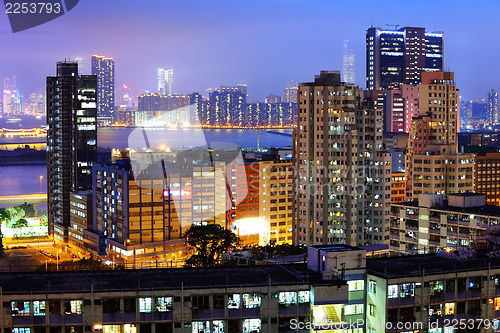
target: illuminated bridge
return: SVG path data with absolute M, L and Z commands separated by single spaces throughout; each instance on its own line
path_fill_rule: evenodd
M 20 205 L 24 203 L 33 204 L 36 206 L 41 203 L 47 203 L 47 195 L 48 194 L 45 193 L 41 194 L 34 194 L 16 195 L 0 196 L 0 206 L 3 205 Z

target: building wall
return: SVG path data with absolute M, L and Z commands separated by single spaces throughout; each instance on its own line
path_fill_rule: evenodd
M 70 191 L 91 189 L 92 183 L 91 169 L 97 158 L 97 95 L 97 76 L 78 75 L 78 64 L 74 62 L 57 62 L 57 76 L 47 78 L 46 92 L 47 96 L 47 173 L 48 213 L 49 233 L 53 234 L 55 239 L 64 243 L 68 243 L 68 229 L 70 221 Z
M 291 321 L 308 323 L 312 320 L 328 319 L 323 324 L 339 324 L 346 319 L 343 313 L 347 297 L 347 285 L 320 283 L 314 285 L 306 282 L 270 284 L 265 283 L 249 286 L 235 286 L 230 283 L 219 284 L 211 288 L 154 288 L 145 290 L 140 287 L 117 291 L 110 290 L 92 291 L 92 281 L 86 291 L 34 293 L 30 294 L 16 293 L 4 294 L 2 306 L 2 326 L 12 328 L 14 332 L 26 332 L 26 327 L 32 332 L 109 332 L 140 333 L 151 332 L 265 332 L 291 331 Z M 338 308 L 338 314 L 335 318 L 328 316 L 332 311 L 322 312 L 326 308 Z
M 500 206 L 500 153 L 488 153 L 480 154 L 482 153 L 475 155 L 475 161 L 474 176 L 475 180 L 474 187 L 474 191 L 478 193 L 482 193 L 486 195 L 486 200 L 487 204 Z
M 420 193 L 434 193 L 446 195 L 452 193 L 472 192 L 474 189 L 474 181 L 473 177 L 474 171 L 474 154 L 459 154 L 455 155 L 414 155 L 412 163 L 412 181 L 411 196 L 416 199 Z
M 340 73 L 332 72 L 322 72 L 314 82 L 300 85 L 298 93 L 298 122 L 295 146 L 296 176 L 295 196 L 296 214 L 294 220 L 294 227 L 296 231 L 295 244 L 321 244 L 338 243 L 355 244 L 357 240 L 357 210 L 352 197 L 347 191 L 356 188 L 355 175 L 357 150 L 356 109 L 361 95 L 353 85 L 346 85 L 340 82 Z
M 291 161 L 261 161 L 259 164 L 259 176 L 260 180 L 259 189 L 259 215 L 265 222 L 270 233 L 268 241 L 278 244 L 291 244 L 293 240 L 293 234 L 292 230 L 293 226 L 292 208 L 293 200 L 293 170 Z
M 345 244 L 352 245 L 388 242 L 388 235 L 390 193 L 391 153 L 383 150 L 383 111 L 373 100 L 373 96 L 365 95 L 354 86 L 340 82 L 340 75 L 335 72 L 321 72 L 314 82 L 302 84 L 299 88 L 298 99 L 298 125 L 294 140 L 296 177 L 294 226 L 296 233 L 295 244 Z
M 476 212 L 460 212 L 456 209 L 450 209 L 439 207 L 428 207 L 411 205 L 407 205 L 400 203 L 391 205 L 391 241 L 390 245 L 391 251 L 410 254 L 437 252 L 445 248 L 460 249 L 466 249 L 471 247 L 478 235 L 486 233 L 491 228 L 496 228 L 499 222 L 500 216 L 493 216 Z
M 391 203 L 405 202 L 405 187 L 406 183 L 405 178 L 405 173 L 399 172 L 395 173 L 391 173 Z

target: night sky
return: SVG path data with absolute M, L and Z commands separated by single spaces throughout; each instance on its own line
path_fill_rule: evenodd
M 156 90 L 156 68 L 174 68 L 174 91 L 178 93 L 200 92 L 223 85 L 248 84 L 249 101 L 262 100 L 270 93 L 280 95 L 286 82 L 292 79 L 299 82 L 310 81 L 321 69 L 342 70 L 342 44 L 344 39 L 349 39 L 356 55 L 356 82 L 364 89 L 365 61 L 364 41 L 366 28 L 372 25 L 387 28 L 386 24 L 426 27 L 428 31 L 445 31 L 445 67 L 455 73 L 455 79 L 463 97 L 470 100 L 485 95 L 489 89 L 500 89 L 499 43 L 500 21 L 500 0 L 480 1 L 416 0 L 412 1 L 262 0 L 201 1 L 183 0 L 134 1 L 122 0 L 80 0 L 79 4 L 64 16 L 38 27 L 15 34 L 11 33 L 6 13 L 0 13 L 0 35 L 1 55 L 0 78 L 15 74 L 21 93 L 27 94 L 45 85 L 45 76 L 55 74 L 55 61 L 79 57 L 85 58 L 86 72 L 90 72 L 90 55 L 97 54 L 114 57 L 116 64 L 116 85 L 126 84 L 139 90 Z

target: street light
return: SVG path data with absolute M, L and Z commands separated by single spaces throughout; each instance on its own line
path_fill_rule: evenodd
M 43 175 L 40 175 L 40 193 L 43 193 L 42 188 Z

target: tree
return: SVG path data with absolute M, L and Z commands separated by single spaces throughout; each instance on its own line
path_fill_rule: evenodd
M 4 208 L 0 208 L 0 256 L 3 256 L 4 252 L 3 241 L 3 234 L 1 231 L 1 224 L 5 223 L 6 224 L 11 220 L 11 216 L 9 212 Z
M 47 221 L 47 210 L 39 210 L 37 214 L 39 219 L 42 221 Z
M 212 267 L 219 264 L 222 254 L 229 251 L 231 246 L 237 241 L 238 237 L 231 231 L 223 228 L 219 225 L 215 224 L 208 224 L 210 225 L 199 226 L 193 225 L 185 232 L 184 237 L 187 241 L 188 245 L 194 250 L 194 254 L 186 261 L 186 266 L 199 267 Z
M 28 221 L 26 219 L 22 218 L 14 222 L 14 224 L 12 226 L 13 228 L 17 228 L 26 227 L 28 226 Z
M 21 205 L 16 207 L 23 209 L 25 213 L 25 216 L 30 217 L 34 217 L 35 215 L 35 210 L 33 204 L 29 204 L 25 202 Z
M 14 221 L 14 223 L 19 220 L 24 218 L 26 214 L 24 210 L 19 206 L 16 207 L 10 206 L 8 207 L 7 208 L 7 212 L 10 214 L 11 222 Z

